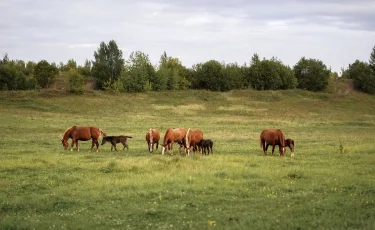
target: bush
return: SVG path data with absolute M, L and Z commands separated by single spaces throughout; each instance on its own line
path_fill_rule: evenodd
M 372 71 L 370 65 L 367 63 L 356 60 L 356 62 L 350 65 L 347 71 L 348 78 L 352 79 L 355 89 L 371 94 L 375 94 L 375 75 Z
M 80 74 L 78 73 L 76 69 L 70 69 L 68 73 L 69 78 L 68 87 L 68 92 L 78 94 L 83 94 L 84 90 L 84 77 Z
M 38 62 L 36 66 L 35 65 L 34 76 L 37 81 L 38 85 L 42 88 L 47 88 L 53 83 L 54 83 L 56 76 L 58 73 L 58 68 L 55 66 L 50 64 L 45 60 L 41 60 L 43 61 Z

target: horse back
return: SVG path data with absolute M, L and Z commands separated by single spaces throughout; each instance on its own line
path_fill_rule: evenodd
M 268 144 L 272 143 L 276 142 L 276 143 L 280 141 L 280 138 L 281 136 L 284 137 L 283 140 L 284 142 L 285 138 L 281 130 L 277 129 L 279 130 L 270 129 L 266 129 L 262 131 L 260 137 L 261 141 L 263 142 L 270 143 Z

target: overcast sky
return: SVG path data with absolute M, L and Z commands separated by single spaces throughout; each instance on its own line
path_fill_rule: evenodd
M 255 52 L 262 58 L 278 57 L 284 64 L 294 66 L 301 57 L 319 59 L 334 71 L 340 72 L 341 67 L 346 67 L 357 59 L 367 62 L 375 42 L 375 0 L 369 0 L 260 0 L 153 0 L 105 0 L 0 0 L 0 59 L 7 53 L 10 59 L 18 59 L 37 62 L 44 59 L 50 62 L 65 63 L 70 59 L 76 60 L 78 64 L 83 64 L 86 59 L 93 60 L 93 55 L 103 40 L 107 45 L 110 40 L 114 40 L 123 52 L 124 59 L 128 59 L 130 52 L 141 51 L 148 54 L 152 63 L 157 64 L 162 53 L 166 51 L 168 56 L 177 57 L 187 67 L 214 59 L 221 62 L 243 64 L 248 63 Z

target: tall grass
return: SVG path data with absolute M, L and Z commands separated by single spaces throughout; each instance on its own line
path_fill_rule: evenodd
M 375 150 L 374 146 L 375 110 L 375 97 L 359 93 L 343 96 L 332 93 L 312 93 L 299 90 L 283 91 L 237 91 L 222 93 L 203 91 L 186 91 L 112 95 L 97 91 L 81 96 L 68 95 L 48 92 L 1 92 L 0 97 L 0 125 L 1 129 L 0 170 L 0 229 L 37 229 L 58 228 L 83 229 L 269 229 L 373 229 L 375 225 L 374 209 L 375 185 Z M 161 155 L 161 149 L 149 154 L 144 137 L 150 127 L 159 129 L 163 135 L 168 127 L 200 128 L 204 133 L 204 137 L 214 140 L 214 155 L 203 156 L 197 153 L 189 157 L 178 153 L 176 144 L 173 154 Z M 134 137 L 128 140 L 129 150 L 121 151 L 110 151 L 110 144 L 100 146 L 99 153 L 89 151 L 92 142 L 80 142 L 80 151 L 64 151 L 60 142 L 63 132 L 72 125 L 90 125 L 100 127 L 109 135 L 129 135 Z M 291 158 L 289 149 L 286 157 L 264 156 L 259 144 L 259 135 L 263 128 L 281 128 L 286 136 L 295 139 L 296 148 L 295 158 Z

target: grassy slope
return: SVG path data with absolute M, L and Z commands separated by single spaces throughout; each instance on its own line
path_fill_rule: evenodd
M 57 91 L 29 92 L 4 92 L 0 94 L 0 117 L 2 144 L 0 155 L 0 228 L 20 229 L 25 228 L 65 228 L 84 229 L 93 228 L 158 229 L 203 229 L 215 227 L 221 229 L 292 229 L 296 228 L 309 229 L 323 228 L 334 229 L 352 228 L 357 229 L 374 228 L 375 162 L 374 133 L 375 123 L 375 97 L 354 92 L 347 95 L 308 92 L 299 90 L 285 91 L 236 91 L 225 93 L 201 91 L 187 91 L 112 95 L 101 92 L 91 92 L 85 96 L 57 95 Z M 201 128 L 205 137 L 214 140 L 214 156 L 203 157 L 198 154 L 191 157 L 177 154 L 161 156 L 160 151 L 148 153 L 144 135 L 149 127 L 158 128 L 163 134 L 168 127 Z M 80 142 L 80 152 L 63 151 L 60 141 L 63 131 L 73 125 L 93 125 L 101 128 L 109 135 L 124 134 L 134 136 L 129 142 L 130 151 L 111 152 L 109 145 L 101 146 L 99 153 L 89 152 L 90 142 Z M 259 133 L 265 128 L 281 128 L 287 136 L 296 140 L 296 154 L 292 160 L 287 150 L 287 157 L 264 156 L 259 146 Z

